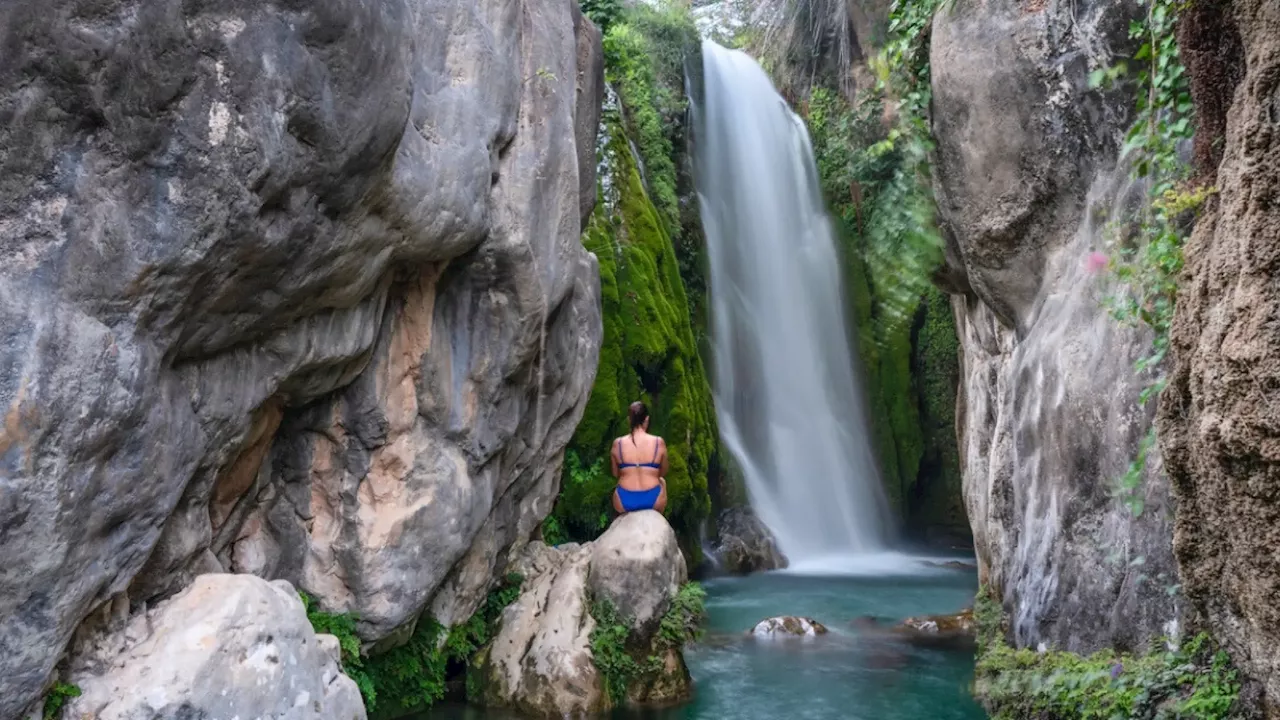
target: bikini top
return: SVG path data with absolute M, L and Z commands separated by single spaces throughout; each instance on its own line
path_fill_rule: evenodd
M 660 469 L 661 464 L 657 462 L 659 452 L 663 443 L 660 438 L 655 445 L 655 450 L 653 460 L 648 463 L 626 463 L 622 462 L 621 438 L 617 442 L 618 469 L 633 467 L 647 467 L 656 469 Z

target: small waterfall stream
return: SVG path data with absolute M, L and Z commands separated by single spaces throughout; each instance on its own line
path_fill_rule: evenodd
M 765 72 L 748 56 L 705 40 L 703 50 L 705 99 L 695 109 L 697 184 L 709 254 L 714 386 L 719 424 L 728 448 L 741 464 L 754 511 L 772 529 L 793 565 L 821 565 L 831 560 L 883 550 L 888 540 L 887 510 L 870 442 L 870 433 L 852 352 L 835 236 L 822 199 L 813 152 L 804 125 L 775 90 Z

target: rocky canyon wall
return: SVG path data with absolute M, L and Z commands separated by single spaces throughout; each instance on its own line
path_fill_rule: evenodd
M 1280 6 L 1267 0 L 1204 3 L 1184 19 L 1179 40 L 1190 73 L 1204 153 L 1197 153 L 1207 180 L 1216 181 L 1217 195 L 1199 221 L 1185 248 L 1186 268 L 1180 288 L 1172 333 L 1173 366 L 1170 383 L 1160 402 L 1160 440 L 1178 504 L 1174 544 L 1188 597 L 1203 622 L 1245 672 L 1264 686 L 1267 717 L 1280 717 L 1280 554 L 1280 339 L 1276 325 L 1280 302 L 1276 279 L 1280 268 L 1280 213 L 1275 202 L 1280 185 Z
M 1120 137 L 1129 124 L 1133 98 L 1124 91 L 1090 89 L 1088 74 L 1133 54 L 1127 27 L 1144 9 L 1129 0 L 1081 0 L 1075 3 L 1004 0 L 955 0 L 935 15 L 931 36 L 932 122 L 937 144 L 934 183 L 948 260 L 938 279 L 952 295 L 962 353 L 959 430 L 965 499 L 975 538 L 982 581 L 1002 599 L 1016 645 L 1086 651 L 1106 646 L 1135 648 L 1178 628 L 1180 604 L 1171 547 L 1172 503 L 1157 453 L 1148 458 L 1137 515 L 1113 494 L 1151 423 L 1151 412 L 1137 402 L 1145 381 L 1132 367 L 1151 344 L 1139 330 L 1119 327 L 1108 315 L 1106 298 L 1119 291 L 1089 264 L 1091 252 L 1106 250 L 1106 223 L 1145 196 L 1119 158 Z
M 14 717 L 38 700 L 77 628 L 98 607 L 94 624 L 119 622 L 187 586 L 197 573 L 232 571 L 291 581 L 332 612 L 358 612 L 365 641 L 387 639 L 426 610 L 446 624 L 470 615 L 511 547 L 527 539 L 555 502 L 562 454 L 588 400 L 601 338 L 598 266 L 578 239 L 595 199 L 594 149 L 602 83 L 600 36 L 571 0 L 428 0 L 180 3 L 175 0 L 47 3 L 14 0 L 0 20 L 0 493 L 0 718 Z

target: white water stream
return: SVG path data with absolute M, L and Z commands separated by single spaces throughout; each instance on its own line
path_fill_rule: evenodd
M 873 455 L 860 382 L 856 375 L 835 236 L 823 203 L 811 143 L 802 121 L 789 109 L 759 65 L 746 54 L 703 42 L 705 100 L 695 110 L 697 183 L 709 255 L 714 384 L 720 429 L 728 448 L 742 466 L 753 509 L 775 535 L 794 566 L 837 568 L 859 564 L 886 549 L 888 511 Z

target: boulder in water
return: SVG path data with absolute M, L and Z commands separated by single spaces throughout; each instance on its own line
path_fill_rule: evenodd
M 744 575 L 760 571 L 787 568 L 788 561 L 778 548 L 776 540 L 766 525 L 748 508 L 731 508 L 721 512 L 716 522 L 717 537 L 712 550 L 719 561 L 722 569 L 729 574 Z
M 367 716 L 356 683 L 341 672 L 339 642 L 332 636 L 315 634 L 296 591 L 285 581 L 270 582 L 248 575 L 212 574 L 197 577 L 190 587 L 114 631 L 101 632 L 73 654 L 70 680 L 82 693 L 67 705 L 63 717 L 105 720 L 155 720 L 184 717 L 221 718 L 276 718 L 280 720 L 364 720 Z
M 973 649 L 976 645 L 976 626 L 972 608 L 954 614 L 946 615 L 932 615 L 908 618 L 894 628 L 892 632 L 897 636 L 912 644 L 929 647 L 939 647 L 957 649 Z
M 778 637 L 815 637 L 829 632 L 825 626 L 814 620 L 807 618 L 792 616 L 780 616 L 760 621 L 754 626 L 749 634 L 759 638 Z
M 688 573 L 673 530 L 659 512 L 644 511 L 621 515 L 603 536 L 592 543 L 551 548 L 540 542 L 531 543 L 509 568 L 525 577 L 520 597 L 503 611 L 495 638 L 481 650 L 474 663 L 475 701 L 541 716 L 598 714 L 618 705 L 664 706 L 688 699 L 692 684 L 679 647 L 658 631 L 668 612 L 682 612 L 675 606 Z M 596 649 L 614 654 L 607 663 L 597 662 Z M 607 676 L 607 672 L 629 665 L 623 655 L 631 659 L 631 671 Z M 626 687 L 611 691 L 609 687 L 611 679 Z

